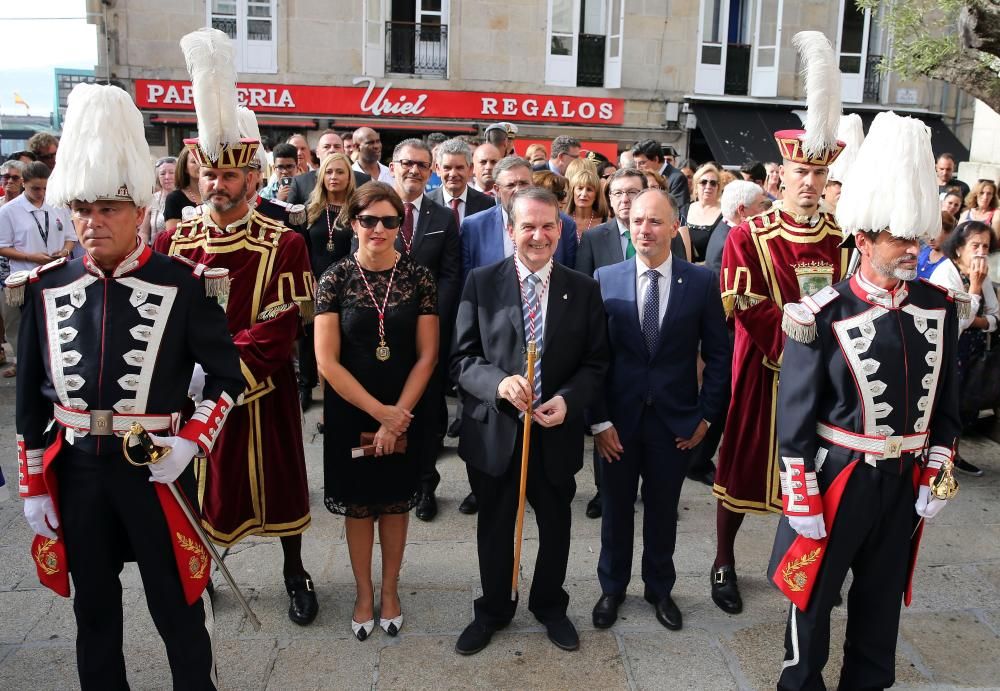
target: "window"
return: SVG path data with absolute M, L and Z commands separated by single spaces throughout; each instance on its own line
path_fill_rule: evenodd
M 860 102 L 864 99 L 866 70 L 868 61 L 868 47 L 871 18 L 870 10 L 859 10 L 853 0 L 840 0 L 840 22 L 837 45 L 842 87 L 842 97 L 844 102 Z
M 561 86 L 583 86 L 615 88 L 620 87 L 621 69 L 622 28 L 624 20 L 624 0 L 548 0 L 547 54 L 545 84 Z
M 262 73 L 277 73 L 276 0 L 211 0 L 208 4 L 208 21 L 211 26 L 226 33 L 234 42 L 236 53 L 236 67 L 239 72 Z

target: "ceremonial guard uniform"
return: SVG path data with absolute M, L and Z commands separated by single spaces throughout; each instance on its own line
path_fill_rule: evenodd
M 821 212 L 806 220 L 782 210 L 780 203 L 769 211 L 732 228 L 725 247 L 721 280 L 723 305 L 727 316 L 734 321 L 735 331 L 731 403 L 719 455 L 719 463 L 713 493 L 729 511 L 763 514 L 782 510 L 775 440 L 775 400 L 785 338 L 780 327 L 784 305 L 812 294 L 842 279 L 849 259 L 848 250 L 841 247 L 843 235 L 832 214 Z
M 211 640 L 211 608 L 204 608 L 201 596 L 210 574 L 210 557 L 166 485 L 177 475 L 151 483 L 151 470 L 127 464 L 122 452 L 122 437 L 135 421 L 173 445 L 181 438 L 191 451 L 177 469 L 179 484 L 194 488 L 193 472 L 185 468 L 196 445 L 202 454 L 210 452 L 244 384 L 237 354 L 225 325 L 225 315 L 212 293 L 224 297 L 225 273 L 157 255 L 135 236 L 111 269 L 100 267 L 90 254 L 73 261 L 61 259 L 28 272 L 13 273 L 6 282 L 7 300 L 22 307 L 16 418 L 20 491 L 36 536 L 31 551 L 42 583 L 68 598 L 70 575 L 75 587 L 78 665 L 82 688 L 117 689 L 128 688 L 122 649 L 122 608 L 120 574 L 124 561 L 137 560 L 150 612 L 165 643 L 175 688 L 215 688 Z M 50 179 L 48 197 L 52 204 L 114 202 L 119 214 L 144 209 L 153 181 L 141 118 L 127 94 L 116 87 L 80 84 L 71 93 L 61 147 L 61 168 Z M 204 399 L 188 421 L 180 416 L 187 399 L 187 381 L 197 361 L 205 371 Z M 101 149 L 100 170 L 91 169 L 94 147 Z M 74 218 L 83 240 L 91 222 Z M 100 188 L 111 178 L 119 180 L 110 190 Z M 136 229 L 125 220 L 125 237 Z M 175 446 L 175 461 L 184 454 Z
M 785 307 L 783 326 L 788 337 L 777 401 L 777 433 L 783 465 L 784 518 L 780 522 L 768 574 L 793 603 L 786 632 L 786 655 L 778 688 L 824 688 L 821 673 L 829 652 L 829 617 L 849 568 L 854 578 L 847 600 L 848 622 L 840 689 L 885 688 L 893 684 L 900 600 L 910 601 L 909 584 L 922 528 L 917 513 L 930 519 L 944 502 L 928 498 L 929 485 L 944 464 L 950 465 L 953 444 L 960 433 L 956 371 L 957 309 L 968 310 L 968 297 L 914 279 L 917 245 L 915 229 L 940 227 L 929 134 L 918 120 L 880 113 L 859 153 L 858 165 L 877 171 L 887 152 L 909 149 L 922 153 L 909 161 L 926 167 L 922 177 L 903 161 L 895 180 L 882 185 L 866 176 L 848 176 L 838 210 L 844 226 L 865 234 L 861 270 L 848 280 Z M 875 243 L 902 247 L 913 269 L 884 268 Z M 872 277 L 882 277 L 895 287 L 879 287 Z
M 785 130 L 774 133 L 782 160 L 783 197 L 768 212 L 751 218 L 731 229 L 724 246 L 720 281 L 724 309 L 735 330 L 732 370 L 732 393 L 719 453 L 713 493 L 717 500 L 717 552 L 710 576 L 712 599 L 722 610 L 735 614 L 743 610 L 735 569 L 735 538 L 745 513 L 764 514 L 781 510 L 775 434 L 775 401 L 785 339 L 781 329 L 782 308 L 843 279 L 849 259 L 848 250 L 840 246 L 843 236 L 833 216 L 820 210 L 819 203 L 829 165 L 838 157 L 845 145 L 835 137 L 840 115 L 840 102 L 825 103 L 815 88 L 807 93 L 808 113 L 805 130 Z M 793 39 L 808 73 L 807 86 L 818 79 L 839 80 L 836 60 L 828 40 L 819 32 L 801 32 Z
M 197 220 L 180 223 L 172 235 L 162 233 L 158 250 L 215 268 L 227 268 L 230 279 L 230 293 L 226 308 L 229 330 L 237 347 L 247 388 L 227 424 L 198 482 L 206 532 L 219 544 L 231 545 L 250 534 L 278 536 L 300 534 L 309 526 L 310 513 L 296 380 L 292 360 L 293 349 L 304 319 L 312 317 L 311 275 L 305 244 L 299 235 L 252 210 L 242 221 L 220 229 L 207 212 Z
M 292 601 L 289 617 L 298 624 L 309 624 L 318 610 L 311 578 L 301 565 L 301 535 L 310 524 L 309 499 L 293 353 L 304 324 L 313 318 L 312 273 L 304 238 L 253 209 L 246 198 L 255 187 L 261 160 L 258 138 L 240 137 L 241 132 L 254 133 L 245 114 L 238 119 L 234 90 L 231 102 L 199 96 L 234 89 L 236 76 L 232 61 L 216 57 L 230 55 L 234 49 L 228 37 L 216 29 L 201 29 L 185 36 L 181 42 L 192 77 L 195 104 L 199 121 L 199 138 L 185 140 L 185 146 L 202 168 L 201 190 L 205 199 L 202 216 L 179 224 L 173 234 L 161 234 L 155 247 L 160 251 L 230 272 L 231 292 L 226 308 L 229 330 L 236 345 L 247 386 L 213 452 L 198 477 L 204 527 L 215 543 L 229 546 L 251 534 L 281 537 L 285 556 L 285 582 Z M 243 175 L 244 188 L 227 187 L 226 175 L 235 170 Z M 227 202 L 213 202 L 222 194 Z

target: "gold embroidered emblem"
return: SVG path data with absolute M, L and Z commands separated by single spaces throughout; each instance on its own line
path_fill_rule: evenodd
M 46 575 L 52 575 L 60 570 L 58 556 L 50 550 L 56 541 L 51 539 L 46 539 L 40 542 L 34 555 L 35 560 L 38 565 Z
M 177 532 L 176 537 L 181 548 L 192 553 L 188 561 L 189 577 L 193 580 L 201 579 L 209 563 L 209 559 L 203 546 L 197 542 Z
M 782 570 L 782 578 L 792 591 L 797 592 L 803 591 L 808 582 L 808 578 L 805 573 L 800 572 L 803 568 L 817 561 L 822 551 L 823 547 L 817 547 L 816 549 L 785 565 Z
M 801 263 L 793 266 L 799 286 L 801 296 L 811 296 L 825 288 L 833 285 L 834 267 L 832 263 L 817 261 Z

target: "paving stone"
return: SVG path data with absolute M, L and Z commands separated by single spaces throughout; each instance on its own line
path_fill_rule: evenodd
M 645 634 L 621 634 L 622 643 L 635 684 L 638 689 L 656 690 L 665 688 L 686 689 L 732 689 L 736 683 L 728 669 L 717 640 L 705 631 L 687 626 L 682 631 Z
M 607 632 L 588 632 L 581 634 L 580 651 L 567 652 L 555 648 L 544 633 L 526 633 L 501 631 L 494 635 L 492 642 L 485 650 L 473 656 L 463 657 L 454 652 L 455 639 L 451 637 L 423 636 L 401 640 L 400 644 L 383 648 L 380 654 L 378 688 L 493 689 L 519 689 L 544 687 L 548 689 L 627 689 L 627 679 L 614 636 Z
M 747 681 L 753 689 L 774 689 L 780 673 L 784 652 L 784 639 L 785 621 L 756 624 L 738 631 L 731 639 L 722 643 L 734 654 Z M 836 688 L 841 668 L 843 644 L 846 631 L 846 620 L 838 609 L 834 609 L 835 616 L 831 618 L 830 655 L 823 676 L 828 688 Z M 905 657 L 897 646 L 896 657 L 896 681 L 900 684 L 919 684 L 931 681 L 923 676 L 913 663 Z
M 8 592 L 1 594 L 3 605 L 0 609 L 3 613 L 0 617 L 0 643 L 18 644 L 25 641 L 26 635 L 35 625 L 52 607 L 55 596 L 49 590 L 40 588 L 29 590 Z
M 374 679 L 379 656 L 379 636 L 382 632 L 377 628 L 378 633 L 362 643 L 355 639 L 314 641 L 294 641 L 279 651 L 266 688 L 281 691 L 292 689 L 303 691 L 340 688 L 345 689 L 355 689 L 370 688 Z
M 77 672 L 75 646 L 23 646 L 6 657 L 0 665 L 0 688 L 13 690 L 30 689 L 34 691 L 74 691 L 80 688 Z
M 936 682 L 971 686 L 996 687 L 1000 678 L 997 665 L 997 654 L 1000 649 L 1000 637 L 971 614 L 959 613 L 948 615 L 936 614 L 907 616 L 901 622 L 902 634 L 917 650 Z

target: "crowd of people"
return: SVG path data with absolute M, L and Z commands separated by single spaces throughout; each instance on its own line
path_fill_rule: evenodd
M 475 515 L 482 593 L 455 650 L 475 655 L 514 617 L 518 600 L 511 593 L 518 505 L 532 505 L 540 539 L 527 607 L 561 650 L 580 647 L 564 590 L 573 499 L 587 435 L 592 435 L 594 492 L 585 515 L 602 520 L 595 627 L 613 627 L 632 574 L 635 501 L 644 502 L 641 579 L 654 615 L 667 629 L 681 629 L 684 616 L 672 597 L 678 500 L 685 476 L 708 485 L 717 499 L 717 547 L 707 590 L 716 605 L 734 616 L 742 611 L 734 541 L 746 514 L 783 513 L 769 574 L 793 601 L 781 685 L 805 689 L 821 677 L 830 617 L 848 567 L 856 574 L 848 605 L 853 627 L 880 617 L 872 632 L 851 634 L 891 652 L 845 660 L 844 677 L 851 687 L 891 685 L 895 628 L 873 600 L 867 567 L 877 565 L 892 610 L 905 590 L 910 515 L 931 518 L 945 502 L 928 494 L 945 462 L 975 476 L 983 472 L 955 453 L 958 434 L 980 411 L 954 402 L 969 399 L 1000 313 L 987 262 L 1000 230 L 995 181 L 960 182 L 950 154 L 937 157 L 937 197 L 927 168 L 914 170 L 912 189 L 870 181 L 866 193 L 881 192 L 895 207 L 919 208 L 919 222 L 866 216 L 857 210 L 873 204 L 830 167 L 849 145 L 829 135 L 818 144 L 801 130 L 775 133 L 779 162 L 748 162 L 735 171 L 713 162 L 673 161 L 655 140 L 638 141 L 612 162 L 565 135 L 516 153 L 516 125 L 491 124 L 480 139 L 429 136 L 402 140 L 387 157 L 377 130 L 323 131 L 313 149 L 301 133 L 264 151 L 252 112 L 212 119 L 211 110 L 230 106 L 200 103 L 198 82 L 226 72 L 199 68 L 198 41 L 220 39 L 204 29 L 184 39 L 201 127 L 181 152 L 138 167 L 116 139 L 149 156 L 127 95 L 113 87 L 81 85 L 71 98 L 63 141 L 40 135 L 0 167 L 5 195 L 0 213 L 0 259 L 9 275 L 3 325 L 18 357 L 18 430 L 20 483 L 43 582 L 66 595 L 75 583 L 81 679 L 113 685 L 124 678 L 119 621 L 104 621 L 124 553 L 139 561 L 146 587 L 166 592 L 155 611 L 178 685 L 210 689 L 214 672 L 204 652 L 203 571 L 170 582 L 176 546 L 167 532 L 131 553 L 121 544 L 119 491 L 129 493 L 128 523 L 159 531 L 172 500 L 135 482 L 148 471 L 119 462 L 107 477 L 99 465 L 121 457 L 120 445 L 100 442 L 139 419 L 169 453 L 151 479 L 185 486 L 210 540 L 225 547 L 253 534 L 280 538 L 290 620 L 308 626 L 319 612 L 317 589 L 302 560 L 301 536 L 311 522 L 301 424 L 321 385 L 324 506 L 344 518 L 356 593 L 350 630 L 362 642 L 379 626 L 392 637 L 404 627 L 399 581 L 411 510 L 424 522 L 437 516 L 438 459 L 446 436 L 456 437 L 470 487 L 458 510 Z M 878 318 L 896 308 L 911 315 L 930 369 L 903 374 L 924 387 L 920 402 L 893 377 L 868 380 L 878 368 L 902 367 L 910 333 L 894 342 Z M 931 151 L 911 120 L 874 125 L 858 157 L 906 137 Z M 839 522 L 867 530 L 888 549 L 871 557 L 872 542 L 837 540 Z M 108 101 L 122 115 L 117 129 L 87 119 L 87 104 Z M 856 512 L 845 519 L 831 515 L 819 496 L 833 487 Z M 870 498 L 891 490 L 895 524 L 880 524 Z M 80 150 L 90 140 L 106 143 L 100 170 Z M 377 528 L 382 569 L 377 600 L 371 566 Z M 110 340 L 95 337 L 92 324 L 115 326 Z M 817 328 L 835 312 L 850 326 Z M 103 361 L 115 361 L 115 378 L 101 377 Z M 81 555 L 99 544 L 104 561 Z M 896 462 L 894 485 L 879 479 Z

